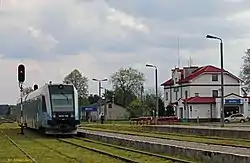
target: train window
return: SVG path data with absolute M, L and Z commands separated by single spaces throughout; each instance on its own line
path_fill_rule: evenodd
M 46 105 L 45 96 L 42 96 L 42 111 L 45 112 L 47 111 Z

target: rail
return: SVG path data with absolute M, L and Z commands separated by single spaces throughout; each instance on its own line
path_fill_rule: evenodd
M 172 161 L 182 163 L 194 163 L 193 161 L 185 160 L 181 159 L 168 156 L 166 156 L 158 154 L 148 152 L 144 151 L 141 151 L 129 148 L 123 147 L 122 147 L 115 145 L 110 144 L 96 141 L 84 138 L 74 137 L 74 139 L 82 140 L 86 142 L 96 143 L 97 144 L 104 145 L 106 146 L 115 148 L 128 151 L 137 153 L 144 154 L 146 155 L 155 157 L 163 159 L 170 161 Z
M 12 139 L 6 134 L 1 130 L 0 130 L 5 136 L 6 137 L 7 137 L 10 142 L 17 147 L 20 151 L 24 153 L 26 157 L 30 159 L 32 162 L 37 163 L 37 161 L 23 149 Z
M 105 152 L 105 151 L 93 148 L 92 148 L 85 146 L 77 144 L 67 141 L 57 138 L 58 141 L 66 143 L 77 147 L 82 148 L 98 153 L 109 156 L 110 157 L 121 160 L 122 161 L 130 163 L 140 163 L 137 161 L 135 161 L 131 159 L 117 155 L 107 152 Z
M 80 163 L 80 161 L 73 157 L 67 155 L 58 150 L 55 149 L 40 142 L 28 137 L 25 135 L 25 137 L 29 139 L 30 140 L 31 140 L 36 143 L 49 149 L 60 155 L 72 160 L 74 160 L 79 163 Z

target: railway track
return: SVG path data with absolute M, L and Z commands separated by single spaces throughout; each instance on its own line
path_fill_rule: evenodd
M 122 147 L 110 144 L 100 142 L 91 140 L 89 139 L 81 138 L 77 137 L 73 137 L 73 139 L 82 141 L 98 145 L 100 145 L 117 149 L 121 151 L 135 153 L 150 157 L 152 157 L 160 159 L 164 162 L 164 161 L 169 162 L 169 161 L 179 163 L 195 163 L 192 161 L 190 161 L 176 158 L 162 155 L 152 153 L 143 151 L 141 151 L 129 148 Z M 115 158 L 125 162 L 135 163 L 139 163 L 141 161 L 133 160 L 132 159 L 119 155 L 112 153 L 114 152 L 109 152 L 96 148 L 92 148 L 88 146 L 73 142 L 67 139 L 68 140 L 62 139 L 57 139 L 57 140 L 71 145 L 90 150 Z
M 126 133 L 118 131 L 110 130 L 102 130 L 90 128 L 86 128 L 86 130 L 100 131 L 103 132 L 110 132 L 120 134 L 130 135 L 135 136 L 139 136 L 155 138 L 169 140 L 184 141 L 189 142 L 193 142 L 206 144 L 211 145 L 217 145 L 234 147 L 250 149 L 250 144 L 250 140 L 246 139 L 237 139 L 237 140 L 232 138 L 214 137 L 203 136 L 195 135 L 189 135 L 170 133 L 159 133 L 159 135 L 155 135 L 158 133 L 154 133 L 154 135 L 148 132 L 140 133 L 134 133 L 136 132 L 130 133 Z M 230 142 L 219 143 L 206 141 L 207 142 L 201 141 L 203 139 L 209 140 L 224 141 L 232 141 Z M 182 138 L 195 138 L 200 139 L 200 142 L 199 140 L 185 139 L 185 140 Z M 240 145 L 239 142 L 241 142 L 241 144 L 247 143 L 248 145 Z
M 26 134 L 25 137 L 34 142 L 42 146 L 47 148 L 56 153 L 62 156 L 71 160 L 73 160 L 79 163 L 81 162 L 75 158 L 63 153 L 62 152 L 51 147 L 47 145 L 45 145 L 45 144 L 31 138 L 29 138 Z
M 119 146 L 111 144 L 101 142 L 88 139 L 84 138 L 74 137 L 72 138 L 83 141 L 92 143 L 106 146 L 122 150 L 138 153 L 145 155 L 151 156 L 169 161 L 181 163 L 193 163 L 195 162 L 191 161 L 181 159 L 168 156 L 158 154 L 142 151 L 129 148 Z
M 93 151 L 94 152 L 109 156 L 110 157 L 121 160 L 122 161 L 130 163 L 140 163 L 140 162 L 124 157 L 117 155 L 115 155 L 111 153 L 101 150 L 93 148 L 78 144 L 70 142 L 71 141 L 62 140 L 64 139 L 57 138 L 58 141 L 72 145 L 77 147 L 82 148 Z
M 29 154 L 22 148 L 12 139 L 6 134 L 1 130 L 0 131 L 0 132 L 4 134 L 5 138 L 6 136 L 8 140 L 15 146 L 23 153 L 24 153 L 25 156 L 34 163 L 37 163 L 37 161 Z

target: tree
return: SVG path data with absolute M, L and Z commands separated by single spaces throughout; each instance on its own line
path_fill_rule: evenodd
M 22 92 L 23 96 L 28 94 L 32 92 L 33 90 L 33 88 L 31 87 L 27 87 L 23 88 L 23 94 Z
M 136 99 L 132 101 L 129 105 L 128 110 L 129 114 L 129 118 L 132 118 L 142 116 L 142 110 L 140 109 L 142 105 L 141 101 L 138 99 Z
M 95 94 L 93 97 L 92 93 L 88 98 L 89 103 L 92 104 L 97 103 L 99 101 L 100 97 L 99 96 Z
M 173 116 L 175 113 L 173 105 L 168 105 L 166 108 L 166 116 Z
M 246 87 L 246 90 L 249 91 L 250 89 L 250 49 L 248 49 L 245 53 L 245 55 L 243 57 L 243 62 L 244 62 L 241 68 L 240 76 L 242 79 Z
M 127 106 L 135 99 L 133 98 L 137 96 L 140 94 L 140 90 L 142 85 L 145 80 L 144 74 L 140 72 L 136 69 L 130 67 L 128 68 L 122 68 L 120 69 L 111 76 L 111 81 L 113 85 L 113 89 L 114 89 L 116 95 L 120 94 L 120 98 L 119 98 L 122 105 Z
M 88 88 L 88 81 L 87 77 L 83 76 L 81 72 L 77 69 L 75 69 L 65 77 L 63 83 L 73 84 L 75 87 L 77 89 L 79 98 L 86 98 L 87 100 Z
M 107 92 L 107 95 L 106 96 L 108 100 L 112 100 L 113 101 L 114 99 L 114 103 L 117 103 L 115 96 L 115 92 L 111 90 L 107 90 L 106 94 Z M 104 95 L 105 95 L 105 94 L 104 93 Z
M 82 98 L 78 98 L 78 105 L 81 106 L 86 106 L 90 105 L 90 103 L 88 99 L 84 97 Z
M 146 114 L 148 114 L 152 115 L 153 110 L 157 109 L 156 108 L 156 99 L 155 90 L 153 89 L 148 89 L 146 92 L 144 100 L 145 110 Z M 164 101 L 163 101 L 161 92 L 159 90 L 158 97 L 158 101 L 159 111 L 158 115 L 160 116 L 164 116 L 165 109 L 164 106 Z

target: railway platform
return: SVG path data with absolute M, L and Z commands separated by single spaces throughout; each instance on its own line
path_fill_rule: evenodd
M 186 157 L 191 157 L 189 156 L 195 157 L 202 160 L 202 162 L 208 162 L 225 163 L 223 162 L 232 163 L 238 162 L 245 163 L 250 163 L 250 150 L 246 148 L 228 146 L 218 145 L 214 145 L 202 143 L 191 142 L 171 140 L 162 139 L 149 137 L 136 136 L 121 134 L 107 132 L 95 131 L 91 131 L 87 130 L 79 129 L 79 132 L 83 133 L 87 138 L 104 141 L 108 143 L 113 143 L 122 146 L 127 146 L 135 148 L 141 150 L 145 150 L 149 152 L 161 153 L 165 153 L 173 155 L 182 155 Z

